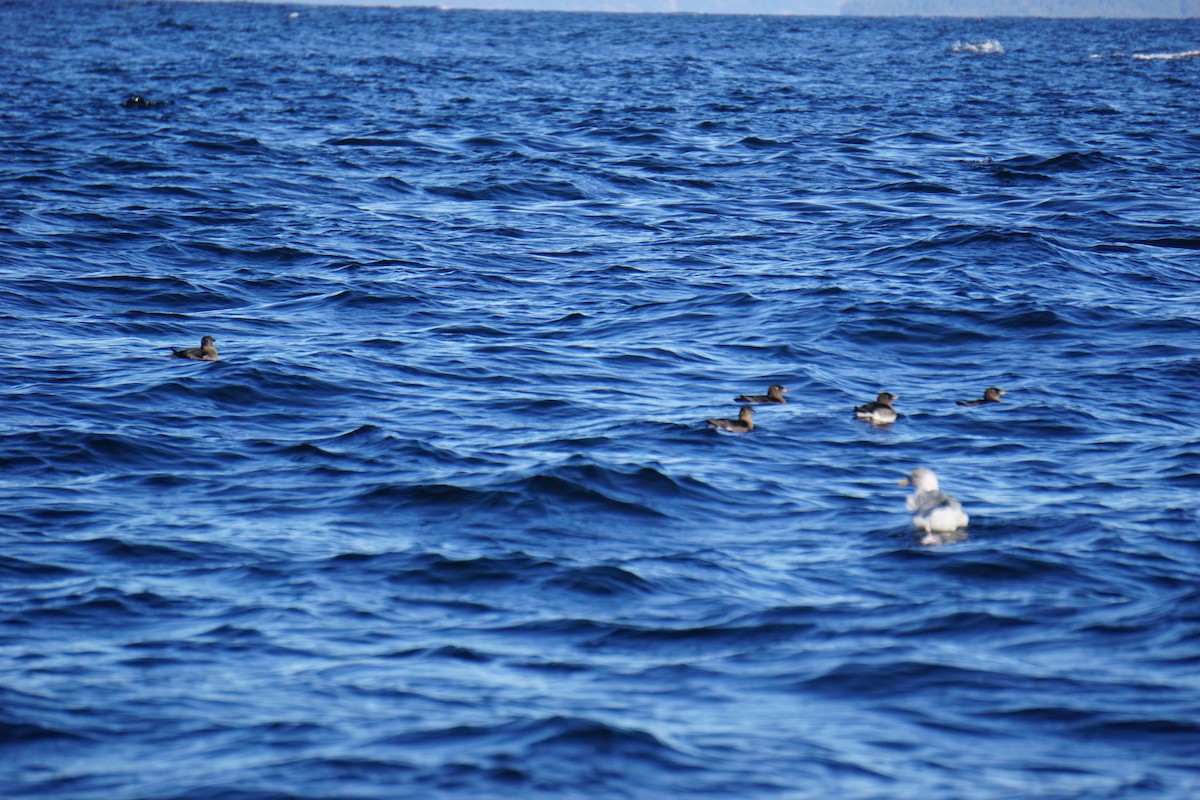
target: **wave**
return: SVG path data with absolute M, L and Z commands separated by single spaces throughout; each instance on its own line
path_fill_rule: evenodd
M 572 182 L 564 180 L 523 180 L 479 187 L 471 186 L 429 186 L 424 190 L 432 195 L 460 201 L 526 201 L 539 202 L 584 200 L 588 196 Z
M 0 720 L 0 744 L 9 746 L 41 743 L 47 740 L 70 740 L 83 741 L 88 738 L 69 731 L 58 729 L 43 725 L 17 722 L 11 722 Z
M 696 479 L 674 476 L 653 467 L 629 468 L 579 462 L 563 464 L 522 477 L 508 478 L 479 485 L 426 483 L 418 484 L 389 483 L 369 488 L 358 494 L 350 501 L 383 508 L 408 509 L 421 514 L 439 508 L 454 508 L 457 515 L 472 510 L 510 511 L 525 514 L 550 513 L 575 513 L 586 509 L 647 518 L 667 518 L 680 512 L 667 512 L 667 508 L 710 502 L 718 496 L 716 490 Z
M 1185 249 L 1188 250 L 1200 250 L 1200 236 L 1195 237 L 1172 237 L 1154 238 L 1141 240 L 1141 243 L 1157 247 Z
M 415 731 L 411 733 L 384 739 L 378 744 L 401 744 L 419 747 L 448 745 L 456 749 L 490 742 L 492 747 L 526 753 L 544 748 L 556 749 L 581 744 L 594 751 L 594 745 L 603 744 L 601 750 L 618 757 L 627 749 L 642 757 L 663 758 L 677 766 L 681 765 L 680 753 L 654 736 L 642 730 L 614 725 L 587 718 L 552 716 L 544 718 L 513 720 L 494 725 L 463 726 Z
M 978 55 L 987 55 L 1002 54 L 1005 52 L 1003 47 L 999 41 L 994 39 L 981 40 L 983 41 L 971 42 L 957 41 L 948 48 L 949 52 L 954 53 L 962 53 Z
M 36 562 L 20 558 L 0 555 L 0 576 L 8 580 L 20 579 L 23 583 L 35 580 L 58 580 L 78 574 L 75 570 L 59 565 Z
M 373 578 L 432 589 L 455 588 L 458 599 L 475 598 L 481 610 L 488 610 L 487 599 L 497 601 L 501 598 L 496 592 L 510 589 L 521 592 L 536 586 L 541 596 L 574 596 L 583 601 L 598 598 L 633 598 L 654 593 L 657 587 L 627 566 L 608 564 L 575 565 L 559 563 L 521 553 L 471 558 L 453 558 L 437 553 L 379 553 L 375 554 L 344 554 L 323 562 L 321 570 L 330 573 L 351 573 L 360 581 L 369 581 Z M 558 624 L 570 626 L 565 620 L 556 620 Z
M 0 437 L 11 454 L 8 459 L 19 459 L 28 467 L 38 464 L 66 473 L 86 472 L 90 469 L 120 469 L 136 472 L 148 469 L 178 467 L 187 462 L 181 458 L 181 444 L 188 440 L 183 436 L 171 433 L 149 432 L 135 434 L 130 432 L 81 432 L 71 427 L 62 427 L 11 434 Z M 199 466 L 198 462 L 192 461 L 191 466 Z
M 206 138 L 200 138 L 190 139 L 184 142 L 184 146 L 205 152 L 237 154 L 241 155 L 260 154 L 270 152 L 260 141 L 252 137 L 222 136 L 211 134 L 205 134 Z
M 1025 155 L 994 162 L 994 167 L 1014 171 L 1051 174 L 1058 172 L 1072 172 L 1117 166 L 1118 162 L 1101 151 L 1067 151 L 1053 156 Z
M 1200 50 L 1193 50 L 1191 51 L 1185 51 L 1169 53 L 1156 53 L 1134 54 L 1130 57 L 1134 60 L 1171 60 L 1195 58 L 1200 58 Z
M 955 194 L 959 192 L 952 187 L 937 183 L 916 181 L 896 182 L 875 187 L 882 190 L 889 191 L 922 194 Z

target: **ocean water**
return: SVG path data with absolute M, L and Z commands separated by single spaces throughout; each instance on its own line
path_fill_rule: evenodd
M 483 12 L 250 5 L 8 0 L 0 5 L 0 312 L 6 355 L 0 371 L 0 797 L 114 800 L 337 798 L 1184 798 L 1200 796 L 1200 432 L 1200 22 L 863 19 Z M 972 516 L 965 539 L 928 547 L 913 533 L 898 478 L 929 466 Z M 736 395 L 788 386 L 788 405 L 759 407 L 750 435 L 715 432 L 704 420 L 737 415 Z M 852 409 L 885 390 L 899 395 L 895 425 L 855 420 Z M 222 358 L 212 364 L 167 356 L 214 335 Z M 1003 404 L 959 408 L 990 385 L 1006 390 Z

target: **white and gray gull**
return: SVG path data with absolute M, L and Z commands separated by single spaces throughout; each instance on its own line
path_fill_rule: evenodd
M 900 480 L 900 486 L 913 485 L 914 491 L 906 500 L 906 507 L 912 514 L 912 523 L 915 528 L 925 532 L 922 544 L 938 544 L 954 540 L 937 534 L 953 533 L 969 525 L 969 518 L 958 501 L 940 490 L 938 479 L 932 470 L 923 467 L 912 470 L 908 477 Z

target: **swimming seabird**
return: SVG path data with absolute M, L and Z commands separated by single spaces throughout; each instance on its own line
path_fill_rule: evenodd
M 735 402 L 745 403 L 766 404 L 786 404 L 787 400 L 782 395 L 790 390 L 778 384 L 774 384 L 770 386 L 766 395 L 743 395 L 735 398 Z
M 978 406 L 990 403 L 997 403 L 1001 402 L 1001 396 L 1007 393 L 995 387 L 990 387 L 985 390 L 984 398 L 967 401 L 957 401 L 957 405 L 961 406 L 972 407 Z
M 215 345 L 216 341 L 213 336 L 203 336 L 201 342 L 200 348 L 183 349 L 183 350 L 172 348 L 172 357 L 186 358 L 194 360 L 215 361 L 219 360 L 217 349 Z
M 890 423 L 895 421 L 899 415 L 891 405 L 899 397 L 887 392 L 879 392 L 876 401 L 855 408 L 856 417 L 879 423 Z
M 708 419 L 707 424 L 712 427 L 723 430 L 735 433 L 746 433 L 751 432 L 754 428 L 752 417 L 754 413 L 754 409 L 749 406 L 742 406 L 739 415 L 738 419 Z
M 121 105 L 127 109 L 147 109 L 165 105 L 167 101 L 152 100 L 138 95 L 130 95 Z
M 912 520 L 913 527 L 925 531 L 922 544 L 937 544 L 947 542 L 947 537 L 935 535 L 952 533 L 968 525 L 969 518 L 958 501 L 940 490 L 938 480 L 933 471 L 927 468 L 915 468 L 908 477 L 900 480 L 899 485 L 904 486 L 911 484 L 915 490 L 906 500 L 906 508 L 913 513 Z

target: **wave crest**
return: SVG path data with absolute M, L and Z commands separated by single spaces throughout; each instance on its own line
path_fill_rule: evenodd
M 1132 59 L 1137 60 L 1174 60 L 1200 57 L 1200 50 L 1194 50 L 1171 53 L 1157 53 L 1133 54 Z
M 947 49 L 952 53 L 960 53 L 980 55 L 1001 54 L 1005 52 L 1003 47 L 999 41 L 994 39 L 990 39 L 976 42 L 969 42 L 957 41 Z

